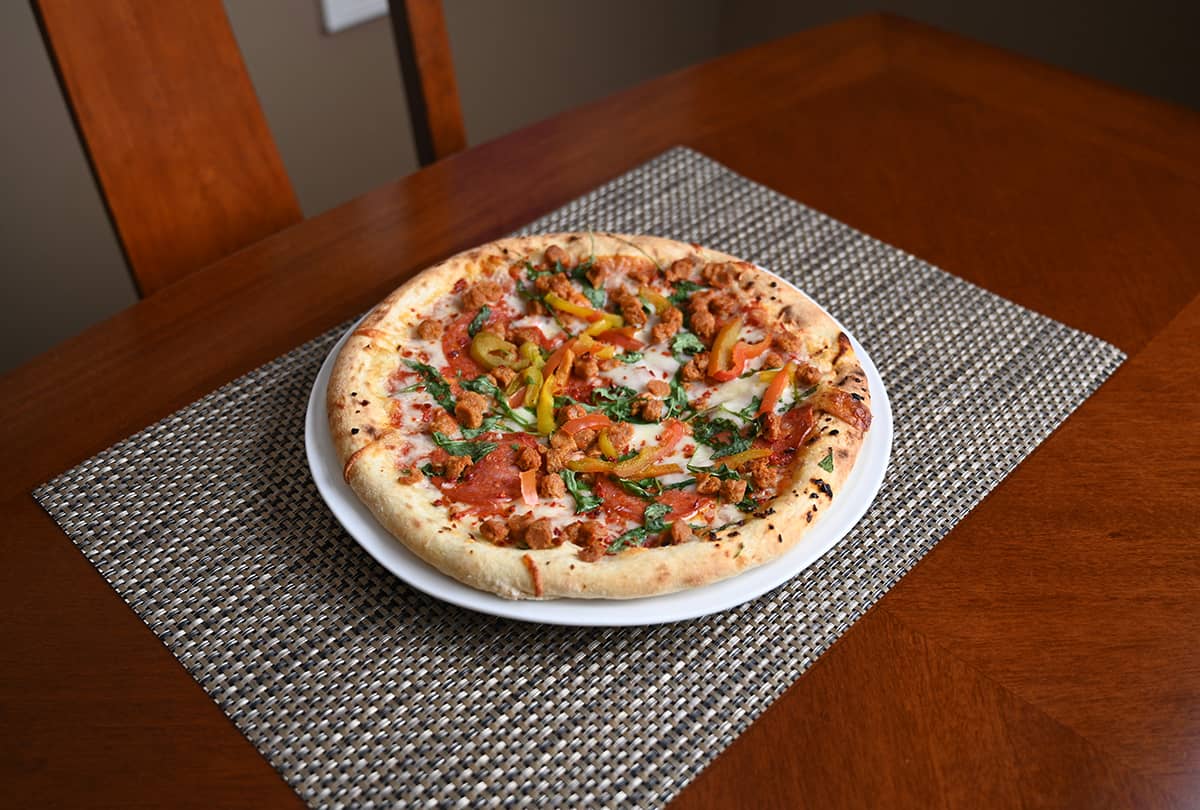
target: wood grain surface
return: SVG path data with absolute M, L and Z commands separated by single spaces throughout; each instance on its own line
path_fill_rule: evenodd
M 676 143 L 693 146 L 738 171 L 1013 300 L 1106 339 L 1132 354 L 1129 361 L 675 800 L 674 807 L 1188 807 L 1200 793 L 1200 543 L 1200 412 L 1194 404 L 1200 349 L 1200 116 L 893 18 L 872 16 L 801 34 L 673 74 L 445 160 L 200 271 L 6 376 L 0 386 L 4 445 L 12 462 L 0 469 L 0 496 L 7 533 L 0 585 L 7 619 L 0 631 L 0 711 L 7 732 L 1 745 L 8 806 L 189 807 L 298 806 L 300 802 L 27 495 L 32 486 L 374 303 L 414 271 L 461 248 L 501 235 Z

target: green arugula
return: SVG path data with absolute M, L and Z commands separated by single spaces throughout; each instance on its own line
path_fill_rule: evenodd
M 561 271 L 561 267 L 556 263 L 555 267 L 544 270 L 537 270 L 529 261 L 525 261 L 524 266 L 526 270 L 526 279 L 533 281 L 542 276 L 551 275 Z
M 449 384 L 436 369 L 428 365 L 414 360 L 404 359 L 403 362 L 421 376 L 425 389 L 444 409 L 453 414 L 456 404 Z
M 634 417 L 632 413 L 633 403 L 639 393 L 624 385 L 614 384 L 606 388 L 594 389 L 592 393 L 592 403 L 596 410 L 603 412 L 615 422 L 619 421 L 645 423 L 645 420 Z
M 694 292 L 701 289 L 705 289 L 704 285 L 685 280 L 681 280 L 675 284 L 674 291 L 668 296 L 668 300 L 677 307 L 682 305 L 691 295 Z
M 824 459 L 823 458 L 817 465 L 827 472 L 832 473 L 834 469 L 833 449 L 829 448 L 828 452 Z
M 742 476 L 737 471 L 730 469 L 727 465 L 723 464 L 716 466 L 695 466 L 690 464 L 686 466 L 690 472 L 707 474 L 722 480 L 740 480 Z
M 667 504 L 659 502 L 650 503 L 645 509 L 643 516 L 643 525 L 629 530 L 618 537 L 609 547 L 607 551 L 608 554 L 615 554 L 630 545 L 641 545 L 650 535 L 665 531 L 670 526 L 663 521 L 663 517 L 671 511 L 671 507 Z
M 692 411 L 682 379 L 682 367 L 676 373 L 670 384 L 670 391 L 664 402 L 664 411 L 663 418 L 683 418 Z
M 595 287 L 587 277 L 587 272 L 593 267 L 593 259 L 589 258 L 568 271 L 560 263 L 555 263 L 555 272 L 567 272 L 571 278 L 580 284 L 583 293 L 595 309 L 603 309 L 607 302 L 607 294 L 604 289 Z
M 419 468 L 422 473 L 427 477 L 433 477 L 437 474 L 433 467 L 431 463 L 427 462 Z
M 485 304 L 480 309 L 476 316 L 472 320 L 468 326 L 468 335 L 473 339 L 486 323 L 491 313 L 491 308 Z
M 672 337 L 670 345 L 671 351 L 677 362 L 684 363 L 687 356 L 703 352 L 706 347 L 699 337 L 692 333 L 685 330 L 681 330 Z
M 632 364 L 641 360 L 644 355 L 642 352 L 634 351 L 627 351 L 615 356 L 615 359 L 625 364 Z
M 483 418 L 481 425 L 477 428 L 460 428 L 461 437 L 468 440 L 472 440 L 487 432 L 496 430 L 499 426 L 501 420 L 501 416 L 497 414 L 491 414 Z
M 746 407 L 740 410 L 731 412 L 748 421 L 756 419 L 758 410 L 762 402 L 762 396 L 755 396 Z
M 656 478 L 646 478 L 639 480 L 623 479 L 620 481 L 621 487 L 631 494 L 651 501 L 655 496 L 663 491 L 663 484 Z
M 738 426 L 731 420 L 723 417 L 713 418 L 700 418 L 692 421 L 693 433 L 696 440 L 711 447 L 714 451 L 712 458 L 716 459 L 741 452 L 749 448 L 758 432 L 758 421 L 748 422 L 749 431 L 747 436 L 741 435 Z M 723 434 L 728 434 L 728 439 L 721 439 Z
M 504 393 L 488 376 L 482 375 L 471 380 L 464 381 L 460 379 L 460 385 L 465 389 L 493 398 L 502 414 L 523 429 L 532 428 L 535 422 L 533 418 L 517 411 L 510 406 Z
M 447 451 L 450 455 L 471 457 L 472 461 L 476 462 L 497 448 L 499 444 L 492 442 L 478 442 L 454 440 L 439 432 L 435 432 L 431 435 L 436 445 Z
M 566 487 L 575 501 L 577 514 L 593 510 L 603 505 L 603 500 L 597 496 L 587 484 L 579 479 L 574 471 L 567 469 L 558 472 Z

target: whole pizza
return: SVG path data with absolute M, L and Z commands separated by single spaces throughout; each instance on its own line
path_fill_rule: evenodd
M 782 555 L 797 543 L 838 497 L 871 424 L 870 390 L 850 341 L 831 318 L 799 291 L 751 264 L 704 247 L 654 237 L 596 233 L 563 233 L 500 240 L 460 254 L 420 273 L 384 300 L 353 330 L 336 360 L 328 390 L 328 419 L 346 480 L 383 526 L 423 560 L 465 584 L 509 598 L 628 598 L 667 593 L 720 580 Z

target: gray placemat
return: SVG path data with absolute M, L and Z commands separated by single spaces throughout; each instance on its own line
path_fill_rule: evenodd
M 342 329 L 332 330 L 92 458 L 37 490 L 34 495 L 104 576 L 306 802 L 319 807 L 444 806 L 661 806 L 713 759 L 1106 378 L 1124 359 L 1118 349 L 1012 304 L 759 185 L 688 149 L 674 149 L 535 222 L 525 232 L 595 229 L 650 233 L 703 243 L 759 263 L 793 280 L 843 322 L 871 353 L 889 390 L 897 428 L 892 463 L 880 495 L 860 524 L 833 551 L 788 584 L 742 607 L 706 619 L 650 628 L 576 629 L 509 622 L 455 608 L 414 591 L 382 569 L 346 535 L 325 507 L 308 476 L 303 440 L 306 400 L 319 366 Z

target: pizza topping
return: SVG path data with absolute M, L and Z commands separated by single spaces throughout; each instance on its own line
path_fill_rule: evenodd
M 483 521 L 480 528 L 480 535 L 487 541 L 496 545 L 506 545 L 509 537 L 509 529 L 506 521 L 500 518 L 490 518 Z
M 457 432 L 459 428 L 458 422 L 447 413 L 443 411 L 439 411 L 434 416 L 430 428 L 430 433 L 441 433 L 447 435 L 451 435 Z
M 620 309 L 620 313 L 624 323 L 637 327 L 647 324 L 647 316 L 640 300 L 634 295 L 624 288 L 616 288 L 610 296 L 615 305 Z
M 450 456 L 443 465 L 443 475 L 448 479 L 452 481 L 456 481 L 460 479 L 463 473 L 473 462 L 471 456 Z
M 660 321 L 651 329 L 651 343 L 657 343 L 666 342 L 679 332 L 683 322 L 683 312 L 674 306 L 670 306 L 666 310 L 660 313 Z M 704 344 L 699 344 L 701 350 Z
M 518 468 L 523 471 L 530 470 L 535 470 L 541 467 L 542 457 L 537 448 L 528 444 L 522 445 L 516 450 L 515 463 Z
M 528 525 L 525 533 L 524 542 L 532 549 L 546 549 L 557 545 L 550 520 L 546 518 L 538 518 Z
M 485 305 L 494 303 L 500 299 L 504 292 L 502 288 L 496 282 L 484 280 L 477 283 L 469 288 L 463 295 L 463 308 L 473 311 L 481 309 Z
M 439 339 L 442 335 L 443 329 L 441 322 L 433 319 L 426 319 L 421 321 L 417 328 L 418 335 L 421 339 L 431 341 Z
M 459 398 L 454 409 L 454 413 L 460 424 L 468 428 L 479 428 L 483 421 L 483 414 L 487 408 L 487 400 L 481 395 L 472 391 L 465 391 Z
M 733 479 L 732 478 L 721 481 L 720 489 L 722 497 L 727 501 L 733 503 L 740 502 L 745 497 L 747 482 L 739 478 Z
M 631 415 L 649 422 L 656 422 L 662 419 L 664 411 L 664 402 L 647 393 L 635 395 L 631 408 Z
M 538 492 L 541 497 L 548 499 L 554 499 L 563 497 L 567 492 L 564 480 L 559 473 L 550 473 L 541 477 L 538 483 Z

